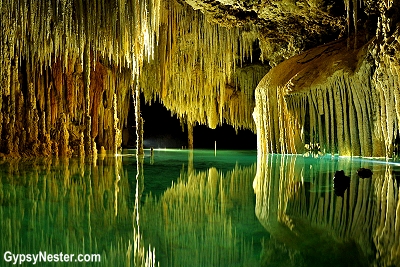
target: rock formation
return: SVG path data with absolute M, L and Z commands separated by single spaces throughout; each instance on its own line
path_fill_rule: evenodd
M 319 146 L 324 152 L 356 155 L 391 156 L 396 139 L 399 114 L 396 103 L 399 93 L 393 89 L 397 80 L 396 60 L 397 50 L 397 2 L 362 0 L 329 1 L 307 0 L 230 1 L 174 0 L 102 0 L 88 1 L 66 0 L 42 1 L 23 1 L 1 0 L 0 73 L 0 153 L 12 156 L 47 155 L 83 155 L 81 137 L 86 156 L 95 153 L 97 146 L 116 152 L 120 147 L 122 130 L 126 125 L 136 87 L 148 103 L 158 100 L 183 122 L 189 125 L 205 124 L 212 128 L 227 122 L 236 129 L 245 128 L 259 131 L 260 147 L 261 152 L 302 152 L 306 144 L 312 147 Z M 289 132 L 271 138 L 275 130 L 261 125 L 261 117 L 268 121 L 268 115 L 261 110 L 261 106 L 277 105 L 260 95 L 268 91 L 285 90 L 287 81 L 295 83 L 297 78 L 305 85 L 295 84 L 296 90 L 277 94 L 280 102 L 278 114 L 282 126 L 289 126 Z M 326 69 L 315 72 L 317 82 L 306 82 L 298 74 L 294 80 L 289 76 L 274 88 L 267 89 L 265 83 L 286 66 L 292 75 L 301 66 L 318 67 L 318 58 L 312 60 L 311 56 L 319 53 L 327 60 L 333 60 L 329 56 L 342 58 L 336 65 L 325 64 Z M 257 91 L 256 125 L 252 115 L 255 104 L 255 87 L 266 73 L 281 62 L 285 64 L 270 72 Z M 311 62 L 300 61 L 299 65 L 285 61 L 296 54 L 298 59 L 304 57 Z M 302 112 L 289 110 L 298 106 L 300 102 L 306 107 Z M 349 35 L 346 41 L 323 45 Z M 340 112 L 338 91 L 345 102 Z M 329 47 L 341 49 L 336 57 Z M 354 125 L 361 127 L 359 133 L 352 131 Z M 347 41 L 354 49 L 345 50 Z M 360 91 L 360 80 L 366 83 Z M 308 54 L 298 55 L 310 48 Z M 355 38 L 358 32 L 364 36 Z
M 399 132 L 400 110 L 398 83 L 398 64 L 396 59 L 399 46 L 397 39 L 399 35 L 398 25 L 389 24 L 390 20 L 382 16 L 376 36 L 370 40 L 355 36 L 351 39 L 334 42 L 314 48 L 283 62 L 268 73 L 256 88 L 256 106 L 254 114 L 258 133 L 258 148 L 261 153 L 302 153 L 305 149 L 316 150 L 326 153 L 354 156 L 375 156 L 392 157 Z M 392 5 L 389 10 L 396 9 Z

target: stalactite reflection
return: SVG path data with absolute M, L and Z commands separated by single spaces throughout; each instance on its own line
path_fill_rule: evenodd
M 115 156 L 111 153 L 107 155 L 101 154 L 98 159 L 71 158 L 65 157 L 38 159 L 31 161 L 14 160 L 0 162 L 0 226 L 2 230 L 0 241 L 0 251 L 11 251 L 15 253 L 36 253 L 43 251 L 54 254 L 62 252 L 66 254 L 101 254 L 101 262 L 95 264 L 101 266 L 189 266 L 221 266 L 237 264 L 252 266 L 257 266 L 259 248 L 261 243 L 259 233 L 267 234 L 256 218 L 254 210 L 254 195 L 252 184 L 256 169 L 255 164 L 240 167 L 237 163 L 233 170 L 222 172 L 213 167 L 201 172 L 195 170 L 195 158 L 194 151 L 176 151 L 172 154 L 180 153 L 185 162 L 177 182 L 160 195 L 145 190 L 145 182 L 151 185 L 153 176 L 146 177 L 145 168 L 158 168 L 157 161 L 153 165 L 149 165 L 148 158 L 129 153 Z M 165 182 L 163 177 L 157 177 L 156 183 Z M 47 266 L 58 266 L 56 261 Z M 161 164 L 161 169 L 166 167 Z
M 256 194 L 256 214 L 260 221 L 271 234 L 279 245 L 274 247 L 286 255 L 290 253 L 297 256 L 286 266 L 297 266 L 299 260 L 305 264 L 329 266 L 397 266 L 400 262 L 400 231 L 398 227 L 400 220 L 399 212 L 400 204 L 399 184 L 394 177 L 394 170 L 399 171 L 400 166 L 396 163 L 355 158 L 338 158 L 334 159 L 330 157 L 313 158 L 296 155 L 270 155 L 258 158 L 257 173 L 253 186 Z M 333 177 L 337 170 L 342 170 L 351 178 L 349 187 L 342 197 L 336 196 L 333 190 Z M 369 178 L 360 178 L 356 172 L 360 167 L 370 168 L 374 174 Z M 268 249 L 271 249 L 271 243 L 266 243 L 265 260 L 268 260 Z M 325 262 L 324 258 L 328 253 L 330 262 Z M 348 257 L 344 255 L 353 255 Z
M 256 266 L 258 261 L 252 250 L 252 244 L 246 241 L 238 229 L 247 223 L 252 224 L 255 220 L 253 196 L 251 185 L 255 174 L 255 165 L 244 168 L 238 167 L 224 175 L 212 167 L 208 171 L 198 172 L 189 168 L 189 172 L 182 173 L 177 183 L 175 183 L 159 198 L 151 196 L 147 197 L 141 211 L 142 228 L 145 237 L 152 241 L 161 260 L 165 266 Z
M 154 257 L 154 251 L 144 248 L 140 232 L 134 230 L 132 223 L 132 209 L 129 203 L 130 192 L 127 173 L 122 166 L 121 157 L 105 157 L 96 163 L 73 158 L 38 159 L 34 161 L 14 160 L 0 163 L 0 224 L 2 235 L 0 241 L 1 252 L 10 251 L 14 253 L 39 253 L 39 251 L 56 254 L 61 252 L 71 254 L 101 254 L 101 262 L 95 264 L 101 266 L 157 266 Z M 59 262 L 52 262 L 45 266 L 58 266 Z

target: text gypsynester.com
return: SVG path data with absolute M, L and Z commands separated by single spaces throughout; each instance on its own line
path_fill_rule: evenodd
M 11 263 L 14 265 L 20 265 L 27 262 L 31 263 L 34 265 L 40 262 L 100 262 L 101 258 L 100 254 L 65 254 L 61 252 L 57 254 L 51 254 L 46 252 L 39 252 L 35 254 L 14 254 L 10 251 L 6 251 L 3 257 L 4 261 Z

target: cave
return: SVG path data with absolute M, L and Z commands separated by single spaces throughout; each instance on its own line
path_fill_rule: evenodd
M 101 259 L 101 266 L 322 266 L 400 266 L 400 190 L 399 186 L 400 104 L 400 32 L 399 1 L 395 0 L 99 0 L 0 0 L 0 227 L 4 233 L 0 241 L 1 265 L 45 262 L 52 267 L 63 261 L 92 263 Z M 345 174 L 347 186 L 336 196 L 332 177 L 339 172 Z M 370 176 L 359 178 L 357 169 L 367 170 Z
M 185 125 L 205 125 L 213 129 L 222 125 L 230 125 L 236 130 L 245 129 L 258 134 L 258 150 L 264 153 L 302 153 L 310 147 L 320 147 L 322 153 L 358 156 L 376 156 L 393 157 L 397 141 L 399 116 L 397 101 L 395 64 L 396 52 L 396 5 L 369 1 L 275 1 L 271 4 L 206 2 L 198 1 L 176 2 L 97 2 L 90 4 L 67 1 L 45 3 L 3 3 L 1 59 L 4 65 L 1 71 L 1 152 L 4 157 L 92 155 L 99 147 L 116 152 L 122 147 L 122 130 L 128 127 L 128 115 L 136 94 L 142 95 L 146 103 L 157 102 L 163 105 Z M 279 131 L 277 124 L 288 126 L 288 131 Z M 366 82 L 356 89 L 357 79 Z M 272 118 L 275 123 L 265 123 Z
M 397 48 L 397 5 L 378 1 L 311 1 L 276 1 L 260 4 L 239 2 L 235 3 L 191 1 L 137 1 L 80 3 L 76 1 L 28 2 L 6 2 L 2 3 L 1 83 L 1 135 L 0 152 L 3 157 L 64 156 L 91 155 L 101 148 L 115 153 L 122 148 L 122 134 L 125 129 L 131 129 L 136 119 L 128 116 L 133 111 L 136 94 L 142 107 L 153 103 L 162 104 L 184 126 L 204 125 L 212 129 L 230 124 L 236 133 L 241 130 L 251 131 L 258 136 L 258 151 L 262 153 L 303 153 L 308 150 L 341 155 L 392 158 L 396 153 L 399 120 L 396 64 Z

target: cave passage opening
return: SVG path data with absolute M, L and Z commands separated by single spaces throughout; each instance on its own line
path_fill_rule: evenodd
M 176 115 L 172 115 L 170 111 L 159 102 L 146 103 L 142 95 L 141 98 L 141 114 L 144 121 L 143 131 L 144 149 L 155 148 L 173 148 L 188 149 L 188 131 L 186 123 L 182 123 Z M 215 149 L 215 141 L 217 149 L 232 150 L 257 150 L 257 135 L 250 130 L 244 129 L 238 129 L 237 131 L 230 125 L 223 123 L 222 125 L 218 125 L 214 130 L 205 125 L 195 125 L 193 129 L 194 149 Z M 122 148 L 132 149 L 136 147 L 135 116 L 133 101 L 130 106 L 127 123 L 127 126 L 122 129 Z

